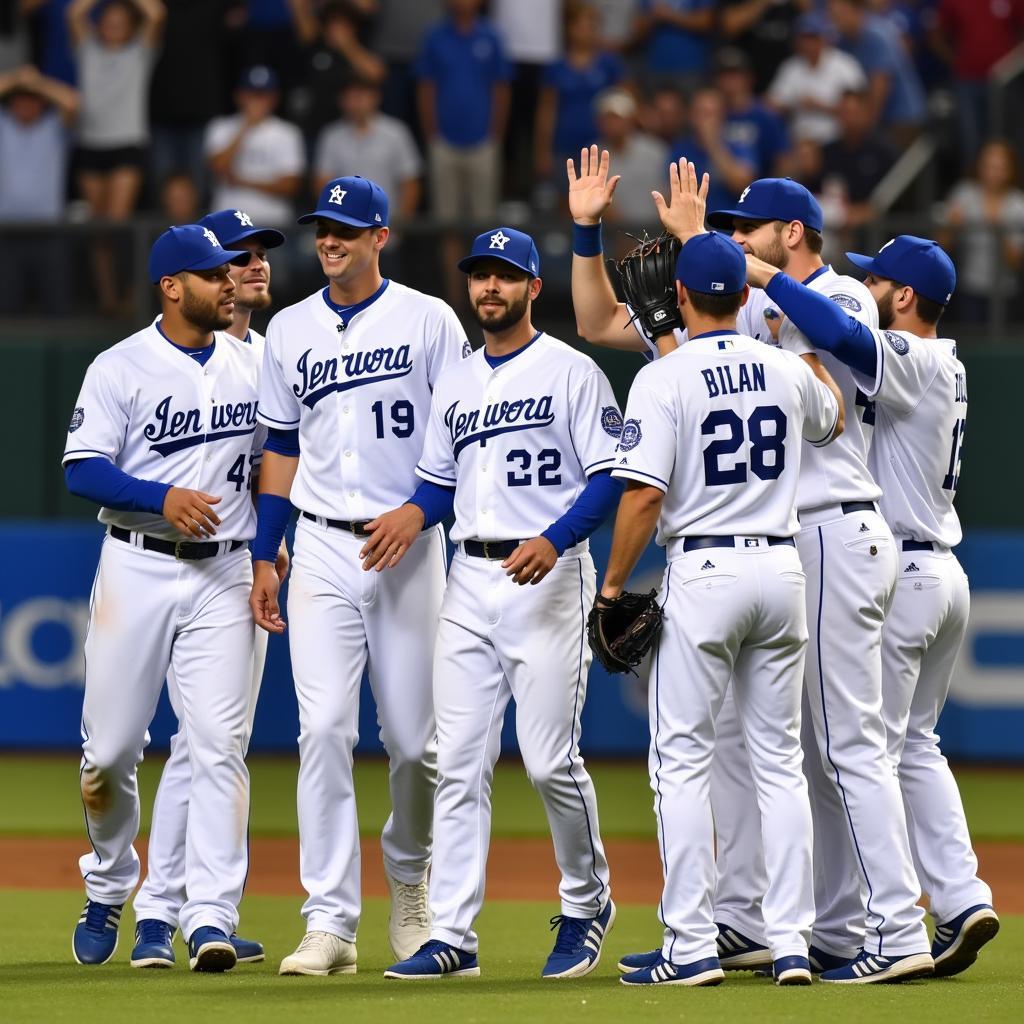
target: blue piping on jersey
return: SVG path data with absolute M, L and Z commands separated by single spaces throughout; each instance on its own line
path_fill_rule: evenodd
M 731 336 L 739 336 L 739 331 L 734 329 L 720 329 L 716 330 L 708 331 L 688 338 L 688 341 L 694 341 L 705 338 L 733 335 Z
M 370 306 L 382 296 L 390 283 L 389 279 L 383 279 L 381 284 L 373 294 L 360 302 L 349 305 L 340 305 L 333 302 L 329 296 L 329 286 L 325 287 L 321 293 L 326 306 L 341 319 L 342 325 L 347 327 L 353 317 Z
M 801 282 L 803 285 L 807 286 L 827 271 L 832 268 L 828 265 L 824 265 L 813 272 Z
M 209 345 L 199 348 L 188 347 L 179 345 L 171 340 L 163 330 L 159 319 L 153 324 L 162 337 L 174 348 L 186 355 L 202 367 L 212 356 L 214 352 L 216 343 L 215 336 Z
M 544 332 L 539 329 L 527 343 L 514 351 L 501 356 L 494 356 L 488 355 L 484 349 L 484 356 L 485 360 L 492 369 L 496 368 L 500 365 L 507 362 L 526 351 Z

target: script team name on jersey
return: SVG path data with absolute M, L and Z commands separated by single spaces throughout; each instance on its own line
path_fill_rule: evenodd
M 538 398 L 531 397 L 513 400 L 505 400 L 466 411 L 459 411 L 460 401 L 453 402 L 444 413 L 444 423 L 450 432 L 455 459 L 466 446 L 478 442 L 485 444 L 487 439 L 506 433 L 544 427 L 553 424 L 555 417 L 552 408 L 553 396 L 545 395 Z
M 172 410 L 173 396 L 168 395 L 157 404 L 152 418 L 143 429 L 143 436 L 152 443 L 149 449 L 165 457 L 173 452 L 204 443 L 224 438 L 240 436 L 253 433 L 257 424 L 257 401 L 211 405 L 209 430 L 203 429 L 202 412 L 199 408 Z
M 292 385 L 292 392 L 310 409 L 328 395 L 368 384 L 402 377 L 411 373 L 413 366 L 408 343 L 394 347 L 380 347 L 364 351 L 356 351 L 320 360 L 312 358 L 313 348 L 306 349 L 298 358 L 296 368 L 300 376 L 299 382 Z M 339 381 L 339 370 L 342 377 Z

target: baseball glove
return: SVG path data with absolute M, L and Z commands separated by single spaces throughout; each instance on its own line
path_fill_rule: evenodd
M 651 339 L 684 327 L 677 301 L 675 270 L 680 247 L 679 239 L 665 233 L 653 239 L 645 235 L 633 249 L 615 264 L 621 278 L 626 301 L 633 311 L 633 318 L 639 320 L 641 328 Z
M 614 599 L 607 599 L 598 595 L 588 617 L 587 624 L 588 643 L 601 663 L 610 673 L 623 673 L 638 665 L 656 641 L 662 626 L 664 614 L 656 599 L 658 591 L 652 590 L 646 594 L 624 592 Z

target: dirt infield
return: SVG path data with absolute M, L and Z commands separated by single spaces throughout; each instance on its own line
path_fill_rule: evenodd
M 82 888 L 76 859 L 88 850 L 83 840 L 64 838 L 4 838 L 0 838 L 0 887 L 36 889 Z M 488 899 L 521 900 L 557 900 L 558 875 L 548 839 L 502 839 L 492 842 L 488 867 L 487 892 Z M 624 903 L 656 904 L 660 896 L 661 870 L 656 844 L 649 840 L 611 840 L 606 842 L 616 899 Z M 298 844 L 295 838 L 258 838 L 252 840 L 247 891 L 271 895 L 303 895 L 298 878 Z M 983 876 L 993 889 L 998 910 L 1008 913 L 1024 913 L 1024 843 L 981 843 L 976 848 Z M 386 897 L 388 893 L 378 840 L 362 841 L 363 890 L 366 896 Z M 145 842 L 141 840 L 137 848 L 145 861 Z

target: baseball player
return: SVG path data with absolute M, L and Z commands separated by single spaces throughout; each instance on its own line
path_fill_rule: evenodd
M 812 343 L 845 363 L 875 410 L 875 429 L 869 465 L 882 490 L 879 508 L 897 540 L 900 576 L 882 633 L 882 706 L 889 758 L 898 769 L 914 861 L 936 925 L 932 950 L 936 976 L 953 976 L 968 968 L 999 928 L 989 887 L 980 880 L 958 789 L 939 747 L 935 730 L 966 629 L 969 609 L 968 581 L 951 549 L 962 537 L 953 503 L 959 477 L 967 406 L 966 374 L 953 341 L 938 336 L 937 324 L 955 289 L 955 271 L 949 258 L 935 242 L 903 234 L 887 243 L 874 258 L 848 252 L 848 259 L 868 272 L 866 284 L 879 308 L 880 331 L 850 320 L 826 300 L 759 261 L 751 261 L 750 274 Z M 845 973 L 858 972 L 856 961 Z
M 171 668 L 181 709 L 190 775 L 186 832 L 185 899 L 178 916 L 194 971 L 224 971 L 234 966 L 237 956 L 232 942 L 247 866 L 248 776 L 244 761 L 252 691 L 253 631 L 246 601 L 253 575 L 246 542 L 255 534 L 255 510 L 244 481 L 250 465 L 260 455 L 256 415 L 259 369 L 253 348 L 219 332 L 232 325 L 236 287 L 225 266 L 248 253 L 223 249 L 211 229 L 191 224 L 166 230 L 150 251 L 149 272 L 159 289 L 162 315 L 158 321 L 98 356 L 89 368 L 69 428 L 64 456 L 69 489 L 102 505 L 98 518 L 108 527 L 93 588 L 87 639 L 81 786 L 91 852 L 80 859 L 88 899 L 73 937 L 73 952 L 78 963 L 103 964 L 114 954 L 121 908 L 138 881 L 139 862 L 133 846 L 140 820 L 136 773 L 163 681 Z
M 170 754 L 164 766 L 154 804 L 149 843 L 147 875 L 135 897 L 136 941 L 130 960 L 131 966 L 161 968 L 174 966 L 173 936 L 185 897 L 185 840 L 191 775 L 179 698 L 172 669 L 168 674 L 169 694 L 180 725 L 170 744 Z M 251 347 L 258 366 L 262 366 L 263 337 L 249 327 L 252 313 L 270 306 L 270 264 L 266 251 L 284 244 L 284 235 L 275 229 L 255 226 L 246 211 L 229 209 L 208 215 L 198 222 L 213 231 L 224 245 L 249 254 L 247 263 L 228 264 L 228 273 L 235 285 L 234 320 L 224 333 Z M 263 672 L 268 634 L 256 628 L 252 688 L 247 730 L 250 735 Z M 230 935 L 239 963 L 261 962 L 265 955 L 261 943 Z M 287 553 L 282 545 L 277 568 L 282 579 L 287 570 Z M 266 428 L 260 427 L 260 438 L 265 437 Z M 258 477 L 258 465 L 250 470 Z
M 271 429 L 261 473 L 252 606 L 257 623 L 270 632 L 284 632 L 274 562 L 293 505 L 300 509 L 290 584 L 288 636 L 300 718 L 298 800 L 302 882 L 309 896 L 303 908 L 307 931 L 297 950 L 281 962 L 280 974 L 354 974 L 360 902 L 359 837 L 352 778 L 352 752 L 357 736 L 359 686 L 367 666 L 389 762 L 392 811 L 381 838 L 392 897 L 389 937 L 396 957 L 410 955 L 428 938 L 426 874 L 430 858 L 433 796 L 436 784 L 436 743 L 431 681 L 434 641 L 446 573 L 443 532 L 437 525 L 414 538 L 399 569 L 386 575 L 361 571 L 368 522 L 404 501 L 413 489 L 429 411 L 430 393 L 443 369 L 468 353 L 469 345 L 453 311 L 441 301 L 380 277 L 379 255 L 388 238 L 388 199 L 375 183 L 360 177 L 341 177 L 326 183 L 315 211 L 299 219 L 316 224 L 316 249 L 328 286 L 274 316 L 267 334 L 258 418 Z
M 594 598 L 595 570 L 586 539 L 613 510 L 622 488 L 609 475 L 622 422 L 608 380 L 592 360 L 532 326 L 531 307 L 541 290 L 537 249 L 531 237 L 504 226 L 480 234 L 458 268 L 468 274 L 469 300 L 484 334 L 485 346 L 444 373 L 435 387 L 424 449 L 416 471 L 425 482 L 410 504 L 396 511 L 366 546 L 370 564 L 454 505 L 452 539 L 457 545 L 440 615 L 433 675 L 440 779 L 435 806 L 435 855 L 429 884 L 433 924 L 428 941 L 415 954 L 388 968 L 384 977 L 404 980 L 480 974 L 475 920 L 482 906 L 491 816 L 490 791 L 505 709 L 514 696 L 518 739 L 526 769 L 545 806 L 560 874 L 561 914 L 552 920 L 559 934 L 540 975 L 548 980 L 580 977 L 594 971 L 615 916 L 592 783 L 577 747 L 591 653 L 584 639 L 586 614 Z
M 804 576 L 793 538 L 798 529 L 795 505 L 803 451 L 798 439 L 825 446 L 842 431 L 842 405 L 836 385 L 794 355 L 764 345 L 736 331 L 736 315 L 747 296 L 743 250 L 724 235 L 703 232 L 684 243 L 677 262 L 678 295 L 688 338 L 681 347 L 639 372 L 631 388 L 614 473 L 628 481 L 618 513 L 602 598 L 617 599 L 656 527 L 669 560 L 661 593 L 666 622 L 655 650 L 649 693 L 651 744 L 649 761 L 665 880 L 659 915 L 666 929 L 660 955 L 620 979 L 626 985 L 717 985 L 723 978 L 713 913 L 714 862 L 709 777 L 715 741 L 715 718 L 731 682 L 750 757 L 768 872 L 763 916 L 778 985 L 811 984 L 808 945 L 814 913 L 811 873 L 812 827 L 800 745 L 800 699 L 803 657 L 807 639 Z

